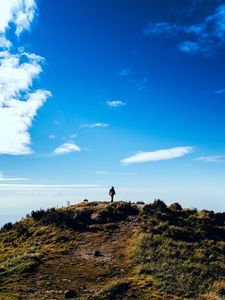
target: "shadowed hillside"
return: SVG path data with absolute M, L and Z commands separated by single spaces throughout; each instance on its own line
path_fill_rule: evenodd
M 87 299 L 91 300 L 118 299 L 224 299 L 225 295 L 225 213 L 215 213 L 205 210 L 201 211 L 184 209 L 177 203 L 167 207 L 160 199 L 151 204 L 137 204 L 122 202 L 109 203 L 105 202 L 85 202 L 64 208 L 34 211 L 23 220 L 14 224 L 8 223 L 0 231 L 0 299 L 4 300 L 23 299 Z

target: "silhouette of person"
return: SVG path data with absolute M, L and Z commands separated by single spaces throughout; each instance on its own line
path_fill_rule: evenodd
M 109 191 L 109 195 L 111 196 L 111 202 L 113 202 L 114 197 L 116 193 L 114 188 L 113 185 Z

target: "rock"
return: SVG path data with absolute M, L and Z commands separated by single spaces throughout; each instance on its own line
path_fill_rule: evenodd
M 221 287 L 218 292 L 218 295 L 222 297 L 225 296 L 225 288 L 223 288 Z
M 153 284 L 152 281 L 147 281 L 145 286 L 148 287 L 152 287 Z
M 65 299 L 69 299 L 77 297 L 77 293 L 73 290 L 68 290 L 67 292 L 66 290 L 64 294 L 65 298 Z
M 93 253 L 93 256 L 96 257 L 102 256 L 102 254 L 99 250 L 95 250 Z
M 137 201 L 136 204 L 139 205 L 145 205 L 145 202 L 143 201 Z
M 174 203 L 172 204 L 171 204 L 169 208 L 173 210 L 182 211 L 182 206 L 178 203 Z
M 88 202 L 88 199 L 84 199 L 83 202 Z

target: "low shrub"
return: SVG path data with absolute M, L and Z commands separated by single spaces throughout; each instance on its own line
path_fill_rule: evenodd
M 31 217 L 36 221 L 40 221 L 44 215 L 45 214 L 45 210 L 41 209 L 40 210 L 32 211 L 31 213 Z
M 30 235 L 29 229 L 24 225 L 22 223 L 16 222 L 14 225 L 14 227 L 16 230 L 18 237 L 24 236 L 25 237 L 29 237 Z
M 167 208 L 166 204 L 162 201 L 158 199 L 153 202 L 153 203 L 145 205 L 143 208 L 143 212 L 146 214 L 152 215 L 151 214 L 157 211 L 165 212 L 167 209 Z
M 5 278 L 5 279 L 9 277 L 13 274 L 13 275 L 18 274 L 28 274 L 36 272 L 37 269 L 41 263 L 41 257 L 39 253 L 23 253 L 23 254 L 11 257 L 8 257 L 7 260 L 0 265 L 1 274 L 1 278 Z
M 84 229 L 86 225 L 91 223 L 91 218 L 90 218 L 92 211 L 87 209 L 75 211 L 66 210 L 56 210 L 55 208 L 51 208 L 51 209 L 35 211 L 31 212 L 31 216 L 35 221 L 39 221 L 42 225 L 54 225 L 63 228 L 68 228 L 78 230 Z
M 167 208 L 161 201 L 157 200 L 153 204 L 145 205 L 142 213 L 143 219 L 143 229 L 144 235 L 133 261 L 134 264 L 139 266 L 144 274 L 152 274 L 158 282 L 160 290 L 164 292 L 186 298 L 200 299 L 200 295 L 205 293 L 210 290 L 214 283 L 224 279 L 225 275 L 225 236 L 224 213 L 215 213 L 208 211 L 203 211 L 199 212 L 195 209 L 187 210 L 182 209 L 177 203 Z
M 1 231 L 8 231 L 12 229 L 13 228 L 13 224 L 11 222 L 7 222 L 9 223 L 4 224 L 1 229 Z
M 122 202 L 116 202 L 118 203 L 113 203 L 110 205 L 99 211 L 99 212 L 95 220 L 98 223 L 105 223 L 116 222 L 121 221 L 127 219 L 127 217 L 133 215 L 137 215 L 139 212 L 138 208 L 130 203 Z

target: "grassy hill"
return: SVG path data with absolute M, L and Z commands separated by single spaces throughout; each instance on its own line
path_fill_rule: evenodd
M 46 299 L 50 300 L 67 298 L 96 300 L 131 299 L 225 299 L 225 213 L 215 213 L 211 211 L 190 209 L 184 209 L 178 204 L 174 204 L 168 207 L 159 199 L 153 203 L 145 205 L 122 202 L 109 203 L 105 202 L 84 202 L 64 208 L 34 211 L 24 219 L 14 224 L 9 223 L 2 227 L 0 234 L 0 300 L 29 299 Z

